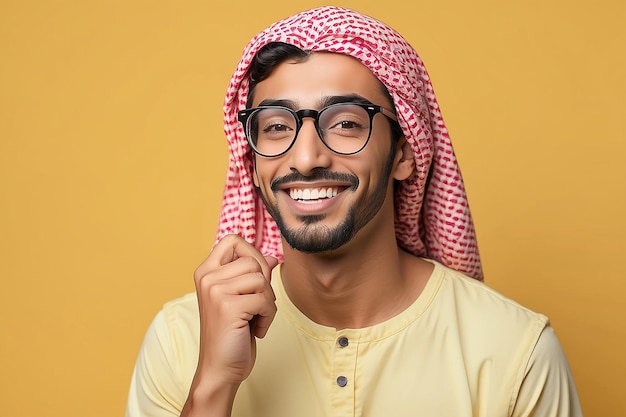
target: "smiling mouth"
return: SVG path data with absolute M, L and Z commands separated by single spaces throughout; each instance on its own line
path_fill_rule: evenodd
M 337 196 L 339 191 L 339 187 L 324 187 L 320 188 L 293 188 L 289 190 L 289 195 L 291 199 L 299 201 L 317 201 L 323 199 L 328 199 Z

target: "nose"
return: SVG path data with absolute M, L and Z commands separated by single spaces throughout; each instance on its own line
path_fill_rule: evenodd
M 290 168 L 306 176 L 312 174 L 316 169 L 327 168 L 330 164 L 330 155 L 331 151 L 326 147 L 319 136 L 314 124 L 314 120 L 310 118 L 305 118 L 302 123 L 300 130 L 294 144 L 287 154 L 289 159 Z

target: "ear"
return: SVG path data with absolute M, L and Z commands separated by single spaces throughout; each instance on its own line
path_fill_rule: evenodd
M 399 140 L 396 148 L 395 165 L 393 173 L 393 178 L 400 181 L 407 179 L 415 170 L 415 161 L 413 152 L 410 145 L 403 135 Z

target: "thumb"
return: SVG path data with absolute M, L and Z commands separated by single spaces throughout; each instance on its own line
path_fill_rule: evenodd
M 274 268 L 279 264 L 279 260 L 275 257 L 267 255 L 264 255 L 264 257 L 269 267 L 270 271 Z

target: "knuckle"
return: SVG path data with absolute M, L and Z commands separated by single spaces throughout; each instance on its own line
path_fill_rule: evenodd
M 213 282 L 209 282 L 207 281 L 202 287 L 202 292 L 208 296 L 212 300 L 218 299 L 222 298 L 224 294 L 223 285 L 219 285 L 218 283 Z
M 209 276 L 209 272 L 205 270 L 198 268 L 194 273 L 194 280 L 196 284 L 197 285 L 201 285 L 207 281 L 208 281 L 207 277 Z
M 203 298 L 205 297 L 214 298 L 218 296 L 222 291 L 220 287 L 219 283 L 212 279 L 209 273 L 199 278 L 196 282 L 196 291 L 198 294 L 198 296 Z
M 262 271 L 256 270 L 258 271 L 253 271 L 252 270 L 251 275 L 255 280 L 262 281 L 266 281 L 266 280 Z
M 266 292 L 266 295 L 268 298 L 272 303 L 276 307 L 274 302 L 276 301 L 276 296 L 272 288 L 268 282 L 269 291 Z
M 259 272 L 262 270 L 260 265 L 256 258 L 255 258 L 251 256 L 245 256 L 241 258 L 240 257 L 240 261 L 244 266 L 246 272 L 251 273 Z
M 237 234 L 227 234 L 219 241 L 225 243 L 223 244 L 232 245 L 234 244 L 241 239 Z
M 275 315 L 277 312 L 277 307 L 275 303 L 273 302 L 271 302 L 270 305 L 270 310 L 272 315 Z
M 202 272 L 200 267 L 199 267 L 194 271 L 193 278 L 196 283 L 199 283 L 202 279 L 204 275 L 204 273 Z
M 206 260 L 201 263 L 195 270 L 193 274 L 194 281 L 197 283 L 202 280 L 213 271 L 215 270 L 214 264 L 210 262 L 211 257 L 209 256 Z
M 250 281 L 249 281 L 255 292 L 259 293 L 267 291 L 267 285 L 268 283 L 264 276 L 262 272 L 256 271 L 248 275 Z

